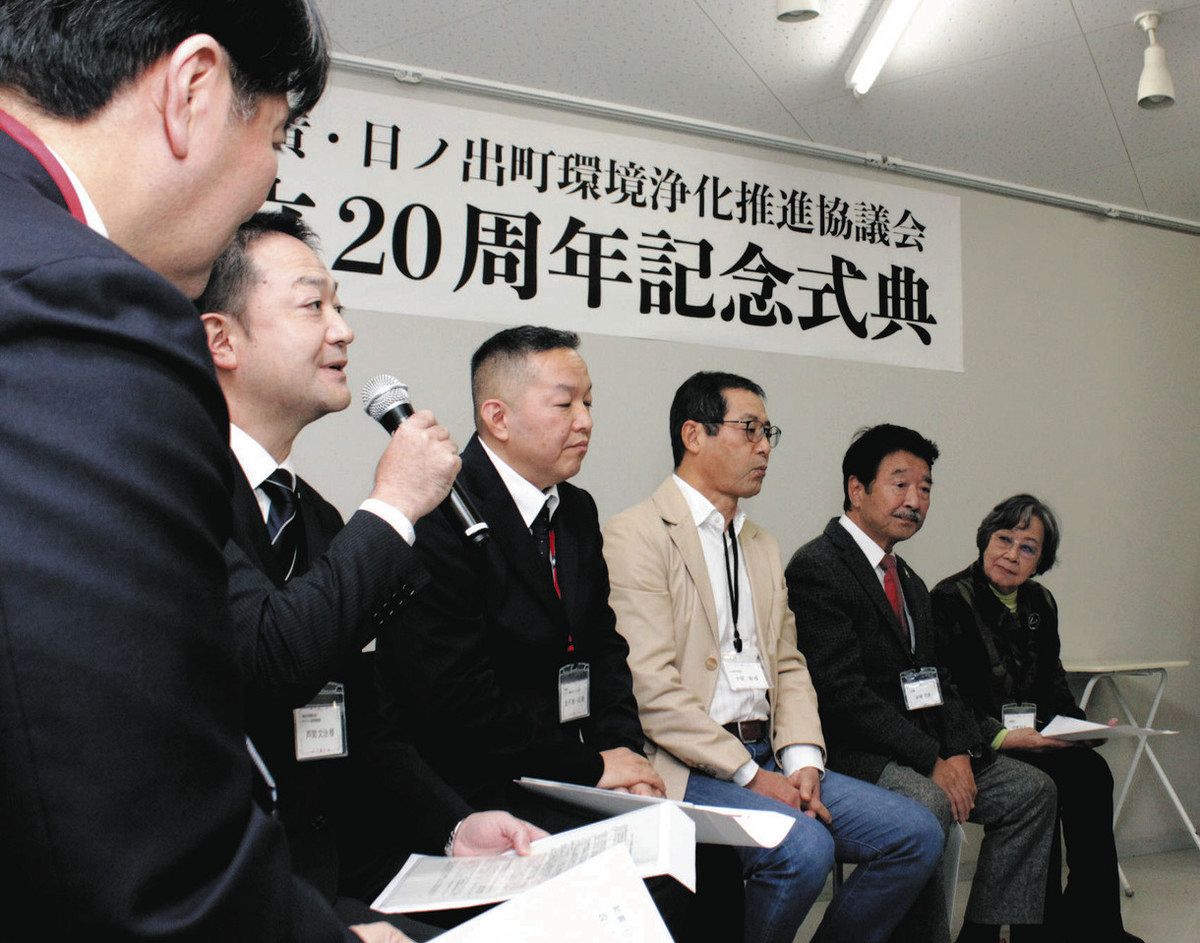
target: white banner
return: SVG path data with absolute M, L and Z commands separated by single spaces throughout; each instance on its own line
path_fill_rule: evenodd
M 512 324 L 534 323 L 587 332 L 957 371 L 962 369 L 961 233 L 958 198 L 864 179 L 576 127 L 333 87 L 310 117 L 291 130 L 268 205 L 301 211 L 320 237 L 344 303 L 353 308 Z

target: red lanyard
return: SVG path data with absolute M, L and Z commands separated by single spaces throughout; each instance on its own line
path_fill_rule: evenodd
M 58 188 L 72 216 L 80 222 L 87 226 L 87 221 L 80 198 L 63 166 L 45 144 L 30 130 L 10 115 L 0 110 L 0 128 L 31 154 L 46 171 Z
M 552 578 L 555 591 L 559 599 L 562 600 L 562 594 L 558 579 L 557 572 L 556 536 L 554 530 L 550 529 L 548 534 L 549 561 L 551 566 Z M 572 654 L 575 650 L 573 636 L 568 630 L 567 645 L 567 652 Z

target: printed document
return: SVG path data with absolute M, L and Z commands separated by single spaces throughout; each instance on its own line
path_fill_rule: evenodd
M 695 888 L 695 827 L 688 817 L 672 806 L 659 804 L 534 841 L 530 856 L 519 856 L 511 852 L 499 856 L 451 858 L 413 855 L 370 907 L 385 913 L 406 913 L 457 908 L 496 903 L 533 888 L 611 848 L 624 848 L 633 860 L 641 878 L 669 874 L 693 892 Z

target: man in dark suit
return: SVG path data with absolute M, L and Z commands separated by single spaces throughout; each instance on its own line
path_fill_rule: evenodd
M 999 925 L 1040 925 L 1044 882 L 1055 809 L 1054 785 L 1045 774 L 987 750 L 972 716 L 956 693 L 934 646 L 929 595 L 924 583 L 892 549 L 919 531 L 929 507 L 937 445 L 912 430 L 885 423 L 858 434 L 843 459 L 844 515 L 830 522 L 822 535 L 797 550 L 786 570 L 790 604 L 796 616 L 798 643 L 816 685 L 830 768 L 912 797 L 931 810 L 947 830 L 953 821 L 979 821 L 986 827 L 960 943 L 995 942 Z M 948 940 L 949 933 L 942 876 L 936 872 L 897 933 L 908 940 Z
M 14 939 L 267 940 L 354 939 L 318 895 L 290 874 L 281 828 L 252 805 L 237 654 L 225 620 L 226 578 L 222 548 L 229 531 L 230 475 L 225 408 L 190 298 L 202 289 L 215 256 L 268 191 L 286 121 L 316 102 L 328 65 L 322 28 L 308 5 L 289 0 L 184 4 L 123 0 L 103 3 L 6 0 L 0 10 L 0 366 L 5 407 L 0 412 L 0 819 L 4 936 Z
M 467 544 L 448 519 L 434 514 L 418 522 L 415 548 L 434 580 L 411 604 L 404 626 L 380 634 L 381 703 L 390 731 L 412 730 L 419 749 L 451 784 L 473 803 L 526 808 L 562 828 L 543 804 L 511 784 L 513 777 L 532 776 L 661 796 L 662 780 L 641 754 L 643 739 L 626 658 L 629 650 L 614 626 L 595 504 L 588 493 L 567 483 L 583 463 L 591 433 L 591 381 L 575 335 L 546 328 L 516 328 L 501 332 L 482 345 L 471 361 L 477 433 L 465 449 L 459 482 L 491 529 L 491 539 L 479 550 Z M 578 689 L 584 702 L 565 715 L 559 702 Z M 565 665 L 587 667 L 587 678 L 561 677 Z
M 335 282 L 315 252 L 315 237 L 298 215 L 260 212 L 242 227 L 218 261 L 198 305 L 231 419 L 231 446 L 236 460 L 233 537 L 227 545 L 232 623 L 245 645 L 250 674 L 248 732 L 275 785 L 295 871 L 314 884 L 349 921 L 379 920 L 359 899 L 391 879 L 411 850 L 439 854 L 448 845 L 455 854 L 498 853 L 515 846 L 524 851 L 537 832 L 504 812 L 476 813 L 404 743 L 393 743 L 383 770 L 371 770 L 364 764 L 374 718 L 372 655 L 360 651 L 430 578 L 412 548 L 413 522 L 433 510 L 446 495 L 461 463 L 449 434 L 426 410 L 412 415 L 391 436 L 376 470 L 374 489 L 345 527 L 339 512 L 296 474 L 289 459 L 296 436 L 311 422 L 350 403 L 345 371 L 353 331 L 342 317 Z
M 588 493 L 567 483 L 583 465 L 591 434 L 591 381 L 574 333 L 529 326 L 500 331 L 474 352 L 471 368 L 476 434 L 463 452 L 458 482 L 492 530 L 488 544 L 475 548 L 443 515 L 430 515 L 418 522 L 415 548 L 432 576 L 432 584 L 410 603 L 403 627 L 384 629 L 379 638 L 380 700 L 387 732 L 402 740 L 410 736 L 437 771 L 473 804 L 506 808 L 554 832 L 588 822 L 587 814 L 542 800 L 512 784 L 514 777 L 529 776 L 658 796 L 663 794 L 663 781 L 642 754 L 644 740 L 627 663 L 628 647 L 616 630 L 595 503 Z M 661 884 L 651 889 L 674 932 L 686 932 L 677 922 L 690 905 Z M 741 915 L 736 903 L 722 919 L 740 933 Z M 726 865 L 741 897 L 736 861 L 731 854 Z

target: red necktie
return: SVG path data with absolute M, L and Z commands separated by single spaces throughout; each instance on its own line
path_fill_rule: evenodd
M 884 570 L 884 590 L 895 615 L 907 640 L 907 630 L 899 588 L 896 559 L 893 554 L 885 554 L 880 563 L 880 567 Z

